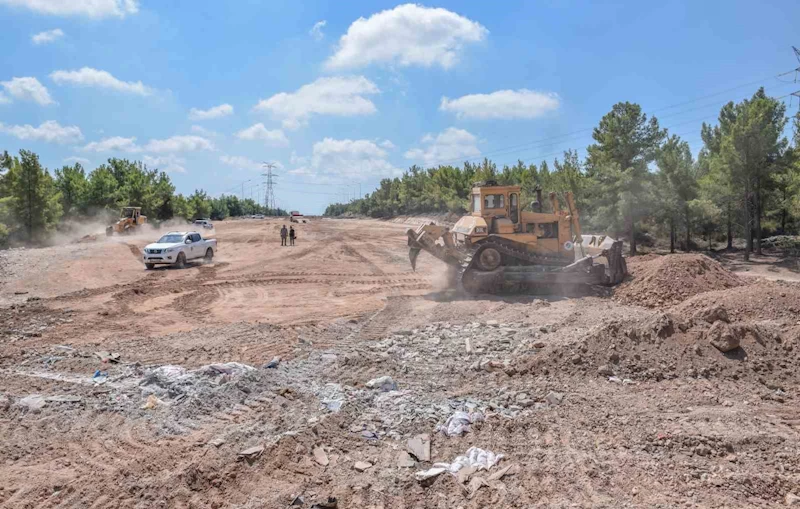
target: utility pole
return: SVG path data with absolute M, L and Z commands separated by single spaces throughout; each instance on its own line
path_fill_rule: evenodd
M 273 169 L 277 166 L 273 163 L 269 162 L 263 162 L 262 166 L 268 170 L 261 175 L 266 176 L 265 203 L 268 215 L 269 213 L 270 215 L 275 208 L 275 201 L 273 187 L 275 182 L 272 180 L 277 176 L 273 173 Z
M 800 62 L 800 50 L 796 47 L 792 46 L 792 48 L 796 57 L 798 61 L 799 64 Z M 789 94 L 793 97 L 798 97 L 799 100 L 800 98 L 800 90 L 799 90 Z M 798 67 L 795 71 L 795 84 L 797 81 L 797 76 L 799 72 L 800 74 L 800 67 Z M 791 100 L 790 102 L 790 108 L 791 106 Z

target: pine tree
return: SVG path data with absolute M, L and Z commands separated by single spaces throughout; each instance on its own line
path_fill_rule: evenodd
M 19 159 L 10 170 L 10 193 L 12 200 L 11 209 L 16 219 L 29 241 L 36 239 L 53 230 L 61 216 L 62 210 L 59 202 L 60 196 L 56 188 L 54 181 L 48 172 L 41 166 L 37 155 L 29 151 L 21 150 Z

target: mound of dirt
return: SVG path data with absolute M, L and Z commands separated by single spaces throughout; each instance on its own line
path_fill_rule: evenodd
M 726 311 L 720 307 L 707 307 L 685 320 L 673 313 L 660 313 L 646 318 L 611 320 L 590 330 L 580 339 L 567 347 L 544 347 L 540 352 L 521 361 L 516 367 L 519 372 L 591 375 L 611 379 L 619 383 L 635 382 L 645 380 L 657 381 L 680 378 L 700 378 L 756 381 L 768 387 L 784 387 L 798 382 L 798 376 L 794 367 L 800 362 L 800 352 L 797 346 L 800 328 L 796 327 L 785 328 L 769 322 L 751 322 L 729 323 Z M 767 389 L 763 397 L 771 397 Z
M 800 284 L 783 281 L 775 281 L 760 280 L 756 282 L 740 287 L 722 290 L 710 291 L 690 298 L 672 308 L 671 312 L 682 317 L 689 318 L 696 316 L 697 310 L 712 307 L 722 307 L 726 309 L 731 321 L 750 321 L 781 320 L 793 323 L 800 319 Z
M 632 278 L 616 288 L 614 293 L 616 299 L 624 303 L 653 308 L 674 305 L 700 293 L 737 287 L 745 284 L 738 277 L 726 269 L 718 262 L 704 255 L 698 254 L 672 254 L 661 256 L 651 256 L 630 259 L 626 262 Z

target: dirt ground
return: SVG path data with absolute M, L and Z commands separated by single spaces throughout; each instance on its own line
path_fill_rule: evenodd
M 446 269 L 436 260 L 421 254 L 416 273 L 408 265 L 403 224 L 376 221 L 315 219 L 299 226 L 297 246 L 280 247 L 276 219 L 217 222 L 218 252 L 213 264 L 145 271 L 139 253 L 157 234 L 79 242 L 41 249 L 0 252 L 0 507 L 480 508 L 485 507 L 775 507 L 800 501 L 800 416 L 796 396 L 800 355 L 800 292 L 793 266 L 765 257 L 745 266 L 731 258 L 720 260 L 738 275 L 724 272 L 699 255 L 690 255 L 691 270 L 664 272 L 660 262 L 646 266 L 648 284 L 637 290 L 635 264 L 625 294 L 576 298 L 513 296 L 466 296 L 446 287 Z M 489 470 L 446 472 L 421 479 L 436 463 L 452 463 L 475 447 L 504 457 Z M 650 298 L 666 276 L 675 292 Z M 453 432 L 458 417 L 474 421 L 463 434 Z M 723 354 L 713 341 L 735 341 L 738 347 Z M 678 279 L 699 275 L 703 284 L 683 285 Z

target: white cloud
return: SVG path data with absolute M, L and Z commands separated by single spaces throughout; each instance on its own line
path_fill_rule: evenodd
M 191 109 L 189 115 L 189 119 L 197 121 L 202 120 L 215 119 L 233 114 L 234 110 L 230 104 L 221 104 L 221 105 L 213 107 L 207 110 L 202 110 L 194 108 Z
M 327 138 L 314 144 L 310 160 L 310 164 L 292 169 L 289 173 L 297 175 L 335 175 L 360 180 L 378 176 L 391 176 L 400 174 L 401 170 L 395 167 L 387 159 L 387 152 L 372 141 L 368 140 L 335 139 Z M 306 158 L 298 158 L 294 156 L 294 161 L 306 163 Z
M 144 155 L 142 159 L 145 165 L 146 165 L 151 169 L 157 169 L 169 173 L 186 173 L 187 171 L 184 166 L 186 161 L 185 159 L 174 155 L 169 155 L 157 157 L 146 155 Z
M 62 162 L 67 163 L 78 163 L 85 167 L 91 164 L 91 160 L 84 158 L 75 156 L 71 156 L 66 158 L 62 160 Z
M 40 105 L 50 105 L 56 103 L 51 97 L 46 87 L 41 84 L 35 77 L 15 77 L 8 81 L 0 82 L 0 86 L 4 88 L 7 94 L 16 99 L 21 100 L 25 100 L 35 102 Z
M 106 138 L 98 142 L 92 142 L 83 147 L 83 151 L 104 152 L 111 152 L 109 151 L 136 153 L 145 151 L 158 153 L 181 152 L 204 150 L 215 150 L 213 143 L 203 137 L 190 135 L 183 136 L 174 136 L 163 140 L 151 139 L 146 145 L 141 146 L 136 143 L 136 138 L 114 137 Z
M 324 34 L 322 28 L 327 24 L 326 20 L 322 20 L 314 24 L 309 33 L 316 41 L 320 41 L 324 38 Z
M 198 125 L 191 125 L 191 131 L 196 134 L 206 137 L 215 137 L 222 136 L 217 131 L 210 130 Z
M 235 156 L 223 155 L 218 159 L 224 164 L 236 168 L 240 169 L 257 170 L 262 168 L 262 163 L 252 160 L 246 157 L 240 156 Z
M 377 111 L 375 106 L 365 95 L 377 94 L 381 92 L 375 84 L 362 76 L 353 76 L 349 77 L 328 77 L 318 79 L 312 83 L 303 86 L 294 93 L 279 93 L 267 99 L 263 99 L 254 107 L 255 111 L 269 112 L 276 117 L 283 120 L 283 127 L 287 129 L 295 129 L 306 124 L 312 115 L 324 115 L 345 116 L 368 115 Z
M 44 31 L 36 34 L 31 37 L 32 42 L 37 45 L 45 44 L 53 42 L 60 38 L 64 36 L 64 32 L 59 28 L 47 31 Z
M 16 137 L 22 140 L 30 140 L 52 142 L 62 144 L 77 142 L 84 138 L 78 126 L 62 126 L 56 121 L 50 120 L 42 123 L 39 127 L 34 127 L 30 125 L 5 125 L 0 122 L 0 131 Z
M 25 8 L 43 14 L 59 16 L 84 16 L 92 18 L 117 17 L 122 18 L 129 14 L 134 14 L 138 12 L 139 0 L 0 0 L 0 3 L 14 7 Z
M 408 159 L 423 163 L 427 166 L 452 163 L 461 158 L 470 158 L 480 155 L 480 151 L 477 147 L 477 138 L 466 130 L 450 127 L 435 136 L 429 134 L 424 136 L 420 142 L 427 146 L 409 150 L 403 155 Z
M 466 95 L 452 100 L 446 97 L 441 98 L 440 111 L 455 112 L 458 118 L 497 119 L 530 119 L 539 117 L 558 108 L 560 104 L 560 97 L 554 93 L 539 92 L 525 89 L 518 90 L 502 90 L 487 94 L 476 94 Z
M 261 140 L 272 146 L 289 146 L 289 140 L 281 129 L 270 130 L 266 129 L 263 123 L 258 123 L 236 133 L 237 138 L 245 140 Z
M 396 148 L 396 147 L 390 140 L 386 139 L 387 140 L 383 140 L 380 144 L 381 147 L 386 149 L 389 150 Z
M 115 91 L 143 96 L 148 96 L 154 93 L 152 89 L 144 85 L 141 81 L 133 82 L 127 82 L 119 80 L 108 72 L 87 67 L 84 67 L 79 70 L 73 71 L 57 70 L 50 74 L 50 78 L 58 84 L 69 84 L 84 87 L 92 87 L 110 89 Z
M 114 137 L 106 138 L 98 142 L 91 142 L 81 149 L 85 151 L 104 152 L 114 151 L 119 152 L 139 152 L 143 149 L 135 143 L 136 139 L 135 137 L 126 138 L 125 137 Z
M 445 69 L 451 68 L 458 61 L 459 55 L 465 44 L 479 42 L 486 38 L 488 30 L 478 23 L 443 8 L 430 8 L 413 4 L 405 4 L 374 14 L 369 19 L 360 18 L 351 24 L 346 34 L 341 37 L 337 50 L 326 62 L 326 67 L 330 69 L 356 68 L 375 63 L 394 64 L 401 66 L 417 65 L 427 67 L 438 65 Z
M 175 136 L 161 140 L 154 139 L 149 141 L 144 150 L 150 152 L 180 152 L 204 150 L 214 151 L 215 148 L 212 142 L 203 137 L 191 135 L 185 135 L 181 136 Z
M 0 104 L 7 104 L 11 103 L 11 100 L 1 92 L 0 93 Z

